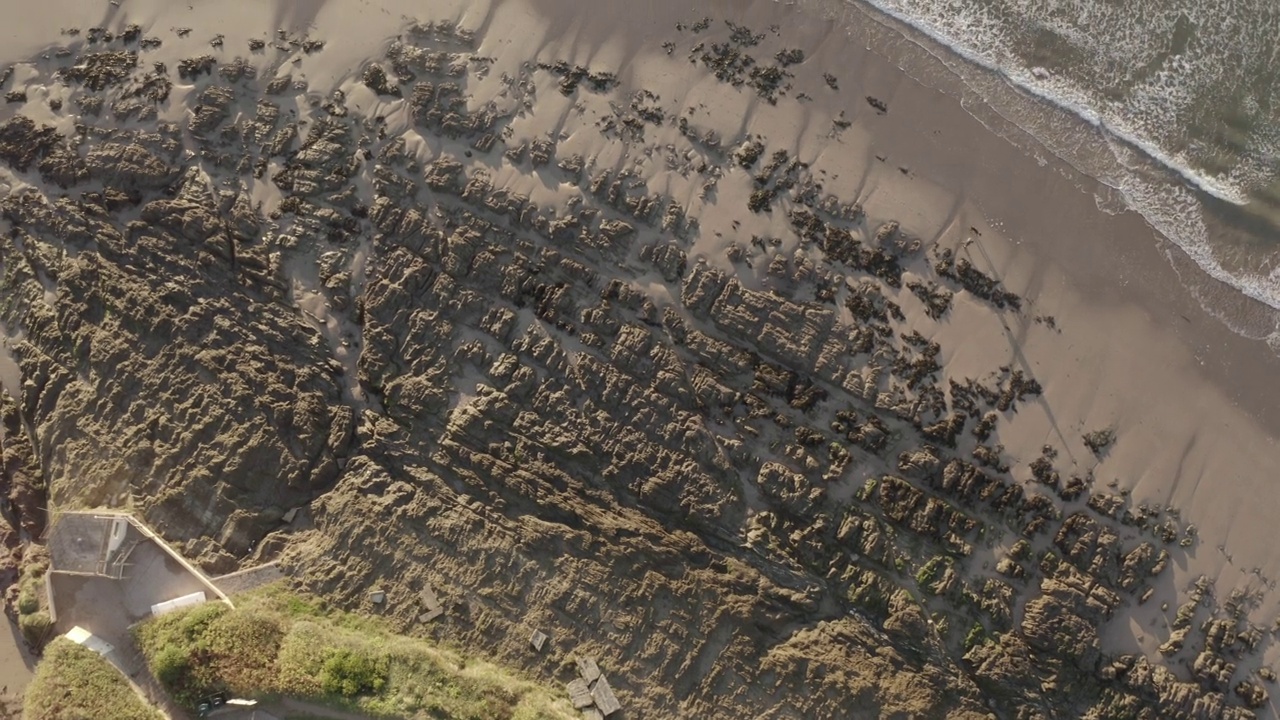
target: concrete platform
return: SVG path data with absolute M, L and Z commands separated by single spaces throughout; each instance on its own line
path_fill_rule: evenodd
M 65 632 L 78 625 L 114 644 L 126 633 L 129 626 L 149 617 L 152 605 L 197 592 L 209 593 L 207 583 L 193 574 L 151 541 L 147 539 L 132 550 L 121 579 L 51 571 L 50 577 L 57 608 L 56 626 L 59 632 Z
M 226 601 L 225 595 L 198 570 L 182 559 L 159 538 L 128 515 L 110 512 L 65 512 L 56 518 L 48 537 L 51 554 L 51 568 L 47 578 L 50 604 L 57 632 L 66 633 L 77 625 L 118 648 L 132 647 L 129 627 L 152 616 L 152 606 L 196 593 L 203 593 L 211 601 Z M 114 653 L 125 666 L 128 653 Z

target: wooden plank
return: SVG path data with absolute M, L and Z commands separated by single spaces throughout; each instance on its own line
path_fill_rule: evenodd
M 588 683 L 592 683 L 600 677 L 601 672 L 596 662 L 593 658 L 579 656 L 576 660 L 580 676 Z
M 596 706 L 604 716 L 608 716 L 622 708 L 615 696 L 605 677 L 602 674 L 592 687 L 591 694 Z
M 593 697 L 587 682 L 581 679 L 576 679 L 567 683 L 567 689 L 569 693 L 571 702 L 576 709 L 580 709 L 591 706 L 594 702 Z
M 531 635 L 530 642 L 535 651 L 541 652 L 546 643 L 549 638 L 546 634 L 539 630 L 535 629 Z
M 436 619 L 442 615 L 444 611 L 443 608 L 438 607 L 420 615 L 419 618 L 420 622 L 424 623 L 428 623 Z

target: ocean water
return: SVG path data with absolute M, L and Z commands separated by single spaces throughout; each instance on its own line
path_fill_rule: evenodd
M 1194 289 L 1205 304 L 1234 307 L 1240 299 L 1221 297 L 1232 292 L 1261 304 L 1254 320 L 1235 329 L 1280 345 L 1280 249 L 1280 0 L 841 0 L 909 37 L 915 36 L 993 110 L 1068 163 L 1112 189 L 1098 204 L 1106 212 L 1126 208 L 1138 211 L 1214 280 Z

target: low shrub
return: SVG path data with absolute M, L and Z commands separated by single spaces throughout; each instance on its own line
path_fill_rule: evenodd
M 116 720 L 161 720 L 160 713 L 146 704 L 134 691 L 123 676 L 104 659 L 92 651 L 64 638 L 57 638 L 49 644 L 24 695 L 23 706 L 23 720 L 66 720 L 74 718 L 98 718 Z
M 379 693 L 385 688 L 388 677 L 387 663 L 385 658 L 378 658 L 345 649 L 332 650 L 321 667 L 320 678 L 321 688 L 325 693 L 339 695 L 350 698 L 363 694 Z
M 19 628 L 25 640 L 32 645 L 40 645 L 47 638 L 53 627 L 53 621 L 47 612 L 37 611 L 32 613 L 20 615 L 18 621 Z
M 190 673 L 190 659 L 187 649 L 179 646 L 169 646 L 160 650 L 155 656 L 150 659 L 150 668 L 154 676 L 162 683 L 172 688 L 182 685 L 187 679 Z
M 495 665 L 466 658 L 423 641 L 394 634 L 381 620 L 331 609 L 321 600 L 297 595 L 277 584 L 237 598 L 235 611 L 220 603 L 210 603 L 150 620 L 136 628 L 136 637 L 152 671 L 178 701 L 191 706 L 214 691 L 224 691 L 240 697 L 288 696 L 376 716 L 399 717 L 446 717 L 458 720 L 553 720 L 577 717 L 563 694 L 526 681 Z
M 33 614 L 41 609 L 41 596 L 43 592 L 43 583 L 47 567 L 47 561 L 38 559 L 26 566 L 23 570 L 18 583 L 19 591 L 16 607 L 20 615 Z
M 35 586 L 30 583 L 23 583 L 20 589 L 17 605 L 19 614 L 31 614 L 37 612 L 40 608 L 39 596 Z

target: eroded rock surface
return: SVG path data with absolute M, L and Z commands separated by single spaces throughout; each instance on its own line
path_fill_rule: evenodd
M 719 139 L 692 127 L 653 93 L 630 94 L 610 71 L 555 62 L 512 68 L 505 105 L 472 95 L 494 61 L 475 53 L 476 37 L 451 25 L 417 24 L 359 73 L 359 83 L 399 108 L 441 151 L 427 153 L 334 94 L 305 119 L 281 114 L 281 97 L 297 90 L 287 69 L 200 56 L 161 72 L 130 52 L 99 48 L 63 69 L 85 126 L 70 137 L 15 110 L 0 126 L 0 158 L 17 181 L 0 201 L 1 316 L 23 376 L 20 397 L 3 399 L 3 551 L 12 554 L 40 533 L 44 492 L 52 506 L 129 506 L 213 573 L 279 557 L 299 585 L 349 607 L 362 607 L 369 587 L 384 588 L 390 620 L 558 678 L 571 653 L 598 657 L 630 717 L 1166 718 L 1208 720 L 1246 718 L 1268 695 L 1237 666 L 1262 640 L 1243 613 L 1215 607 L 1199 585 L 1173 624 L 1165 658 L 1106 655 L 1099 629 L 1146 598 L 1187 535 L 1176 521 L 1059 473 L 1055 451 L 1011 469 L 998 442 L 1000 426 L 1042 390 L 1022 367 L 993 367 L 980 378 L 947 378 L 942 348 L 902 312 L 909 302 L 941 321 L 957 298 L 973 296 L 1000 312 L 1018 312 L 1025 302 L 949 247 L 926 252 L 891 218 L 868 220 L 856 199 L 822 195 L 806 164 L 757 137 Z M 538 88 L 586 101 L 618 100 L 602 135 L 638 147 L 661 133 L 703 158 L 704 191 L 736 181 L 753 197 L 743 216 L 780 211 L 788 237 L 744 239 L 721 258 L 698 253 L 699 215 L 629 168 L 609 169 L 558 148 L 554 137 L 512 138 L 518 114 L 538 111 Z M 708 44 L 688 52 L 723 81 L 782 103 L 805 63 L 792 52 L 766 50 L 763 33 L 699 24 Z M 491 166 L 564 179 L 568 200 L 556 208 L 495 183 Z M 155 120 L 163 83 L 191 85 L 184 125 Z M 422 627 L 414 598 L 430 582 L 447 608 L 441 621 Z M 531 657 L 526 640 L 534 627 L 551 635 L 548 651 Z M 0 586 L 13 582 L 16 557 L 0 567 Z

